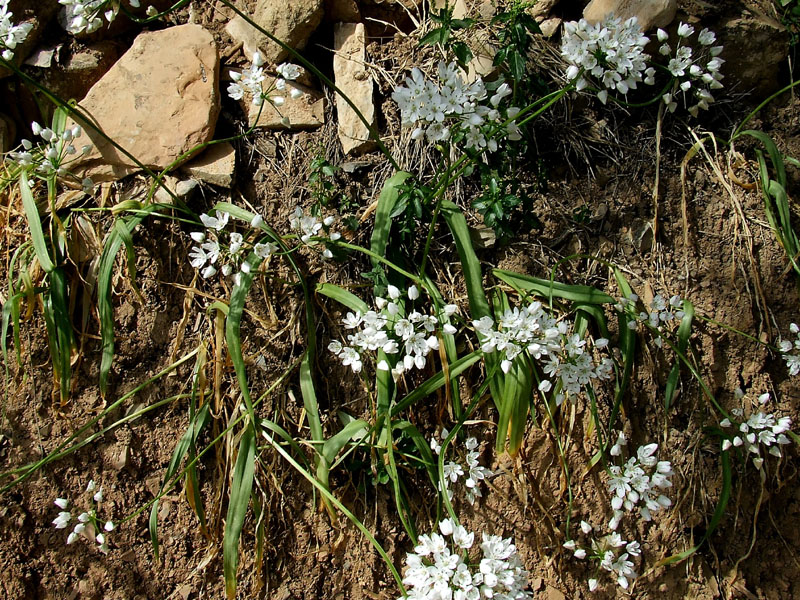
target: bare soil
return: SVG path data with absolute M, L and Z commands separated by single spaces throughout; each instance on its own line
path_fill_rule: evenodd
M 706 144 L 711 162 L 700 155 L 683 163 L 699 124 L 678 119 L 665 123 L 657 200 L 653 199 L 656 143 L 654 111 L 615 111 L 598 139 L 576 132 L 574 124 L 602 120 L 579 101 L 555 110 L 575 115 L 573 124 L 545 122 L 537 130 L 550 182 L 536 197 L 535 212 L 543 226 L 478 252 L 487 272 L 493 266 L 546 278 L 564 257 L 555 277 L 564 282 L 589 284 L 619 295 L 608 269 L 589 255 L 619 266 L 641 296 L 676 293 L 691 300 L 705 320 L 695 322 L 690 351 L 709 389 L 727 410 L 741 405 L 733 391 L 740 386 L 752 398 L 770 391 L 770 409 L 800 422 L 800 378 L 789 379 L 781 357 L 715 322 L 771 342 L 798 320 L 798 290 L 784 252 L 768 225 L 759 188 L 753 144 L 736 144 L 745 161 L 729 170 L 727 148 Z M 158 492 L 173 450 L 189 423 L 185 396 L 119 427 L 66 457 L 47 465 L 0 500 L 0 597 L 11 599 L 196 599 L 225 597 L 221 545 L 232 444 L 219 444 L 199 461 L 199 477 L 208 526 L 204 531 L 180 486 L 162 499 L 158 515 L 161 557 L 155 560 L 148 533 L 149 503 Z M 752 467 L 735 464 L 732 496 L 719 527 L 694 556 L 674 566 L 653 568 L 660 561 L 700 542 L 722 491 L 718 442 L 704 434 L 714 412 L 686 368 L 674 408 L 663 411 L 663 390 L 672 360 L 668 353 L 646 344 L 639 348 L 633 382 L 623 406 L 632 445 L 656 440 L 675 470 L 675 507 L 625 533 L 642 541 L 644 569 L 629 594 L 641 599 L 800 598 L 800 492 L 795 447 L 769 466 L 764 482 Z M 117 347 L 110 388 L 104 398 L 98 388 L 100 346 L 95 308 L 75 323 L 81 351 L 75 363 L 71 401 L 62 407 L 55 396 L 43 315 L 35 299 L 23 309 L 21 363 L 12 354 L 0 428 L 0 469 L 4 472 L 42 458 L 108 405 L 204 343 L 209 356 L 207 397 L 220 424 L 236 413 L 241 400 L 212 301 L 228 299 L 231 289 L 200 282 L 187 261 L 190 228 L 155 218 L 135 233 L 138 296 L 120 258 L 114 288 Z M 607 520 L 608 493 L 598 473 L 581 470 L 598 448 L 583 401 L 559 415 L 559 426 L 573 472 L 570 505 L 553 433 L 542 410 L 531 419 L 519 457 L 497 457 L 493 449 L 495 410 L 488 400 L 468 430 L 480 439 L 483 458 L 495 473 L 478 504 L 456 503 L 467 526 L 514 538 L 536 599 L 624 597 L 611 585 L 590 596 L 587 566 L 562 549 L 566 516 L 600 525 Z M 238 597 L 277 600 L 397 598 L 391 575 L 367 540 L 343 517 L 332 523 L 309 484 L 272 450 L 263 449 L 257 475 L 262 522 L 248 515 L 242 537 Z M 294 205 L 310 205 L 309 162 L 321 149 L 334 165 L 345 161 L 337 144 L 333 109 L 329 101 L 326 127 L 314 133 L 258 133 L 237 145 L 237 182 L 230 197 L 206 185 L 188 201 L 199 214 L 221 199 L 249 203 L 279 230 L 285 230 Z M 276 277 L 251 291 L 241 334 L 252 395 L 261 396 L 304 353 L 306 336 L 301 292 L 281 266 Z M 390 485 L 374 484 L 369 465 L 342 465 L 332 474 L 332 491 L 366 524 L 399 567 L 411 544 L 399 520 Z M 369 419 L 372 399 L 362 383 L 323 351 L 329 339 L 340 335 L 341 307 L 316 296 L 318 351 L 316 378 L 326 435 L 339 430 L 338 410 Z M 76 498 L 91 478 L 104 488 L 103 514 L 120 522 L 106 556 L 81 541 L 66 546 L 66 531 L 54 529 L 55 497 Z M 800 101 L 786 95 L 762 111 L 750 126 L 768 133 L 788 155 L 800 156 Z M 257 410 L 301 440 L 309 436 L 296 373 L 282 381 Z M 151 404 L 191 390 L 192 359 L 132 396 L 99 424 L 108 425 Z M 311 284 L 332 281 L 369 297 L 368 262 L 357 257 L 331 264 L 303 253 L 299 258 Z M 336 181 L 363 214 L 391 172 L 379 154 L 369 154 L 354 173 L 338 172 Z M 432 269 L 451 299 L 466 308 L 466 293 L 450 235 L 441 227 L 435 236 Z M 375 26 L 369 60 L 387 71 L 406 67 L 414 45 Z M 406 473 L 412 512 L 421 532 L 435 526 L 435 494 L 419 471 Z M 28 235 L 17 194 L 9 193 L 0 212 L 3 254 L 8 256 Z M 408 417 L 426 436 L 451 423 L 444 396 L 414 407 Z M 707 127 L 724 137 L 761 98 L 736 96 Z M 330 25 L 325 23 L 308 52 L 329 61 Z M 224 18 L 209 10 L 200 12 L 225 49 Z M 398 134 L 398 115 L 384 97 L 380 126 Z M 219 130 L 237 130 L 238 106 L 225 104 Z M 85 212 L 100 239 L 113 222 L 112 216 Z M 580 150 L 565 154 L 547 140 L 581 138 Z M 703 2 L 680 5 L 700 18 L 720 18 Z M 468 180 L 452 197 L 466 208 L 477 184 Z M 370 219 L 345 237 L 368 246 Z M 791 171 L 789 192 L 795 219 L 800 177 Z M 477 368 L 466 377 L 467 392 L 481 384 Z M 135 177 L 111 191 L 118 195 L 141 184 Z M 198 441 L 202 448 L 221 430 L 217 424 Z M 408 151 L 405 167 L 428 160 Z M 263 549 L 255 545 L 258 529 L 265 531 Z M 73 268 L 84 275 L 90 256 Z M 480 215 L 469 213 L 470 224 L 480 228 Z M 738 10 L 737 2 L 717 10 Z

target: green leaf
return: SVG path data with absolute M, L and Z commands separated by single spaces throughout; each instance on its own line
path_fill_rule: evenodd
M 678 330 L 678 339 L 677 344 L 679 352 L 685 355 L 687 350 L 691 333 L 692 324 L 695 313 L 693 304 L 689 300 L 684 300 L 683 306 L 684 314 Z M 665 411 L 669 411 L 675 398 L 680 372 L 680 360 L 676 358 L 667 380 L 664 399 L 665 407 Z
M 456 42 L 452 44 L 452 50 L 456 57 L 458 61 L 461 65 L 466 65 L 470 62 L 474 55 L 468 45 L 462 42 Z
M 604 292 L 590 286 L 566 284 L 494 268 L 493 272 L 495 276 L 515 288 L 530 292 L 538 296 L 546 298 L 554 297 L 590 305 L 611 304 L 615 303 L 614 298 Z
M 441 210 L 445 220 L 454 238 L 466 283 L 470 309 L 470 313 L 473 319 L 479 319 L 485 316 L 491 316 L 489 305 L 483 286 L 481 266 L 473 247 L 464 215 L 456 205 L 448 201 L 442 201 Z
M 19 184 L 23 207 L 29 227 L 31 238 L 38 261 L 45 273 L 50 273 L 56 268 L 50 256 L 47 244 L 44 235 L 38 208 L 32 193 L 27 174 L 24 170 L 20 175 Z
M 392 406 L 390 413 L 390 417 L 395 417 L 408 407 L 431 394 L 444 385 L 446 380 L 443 372 L 441 371 L 436 374 L 418 386 L 411 392 Z M 450 379 L 455 378 L 482 358 L 482 351 L 476 350 L 453 363 L 449 365 Z
M 234 469 L 223 539 L 223 565 L 227 599 L 235 600 L 237 583 L 236 576 L 239 554 L 239 541 L 250 499 L 254 479 L 256 446 L 254 428 L 250 425 L 244 429 L 240 443 L 238 454 Z
M 419 43 L 420 46 L 427 45 L 433 45 L 440 44 L 444 45 L 449 37 L 447 30 L 443 26 L 432 30 L 421 39 Z
M 371 251 L 380 256 L 385 256 L 391 228 L 391 219 L 400 191 L 400 187 L 412 174 L 400 171 L 396 173 L 386 181 L 379 197 L 375 215 L 375 221 L 370 246 Z M 378 268 L 380 263 L 375 258 L 371 258 L 373 268 Z
M 420 456 L 425 467 L 434 489 L 438 490 L 438 471 L 436 467 L 436 460 L 432 452 L 428 441 L 413 424 L 406 420 L 402 420 L 394 424 L 393 429 L 402 433 L 410 438 L 414 444 Z
M 525 75 L 525 69 L 526 63 L 525 58 L 521 53 L 516 50 L 511 50 L 508 55 L 509 70 L 512 77 L 516 82 L 522 81 Z
M 316 286 L 317 293 L 324 295 L 342 304 L 351 310 L 359 312 L 363 315 L 369 310 L 368 305 L 362 300 L 350 292 L 334 284 L 322 283 Z

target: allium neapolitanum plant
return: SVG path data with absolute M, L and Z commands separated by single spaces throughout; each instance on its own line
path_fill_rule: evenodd
M 241 399 L 234 411 L 212 414 L 206 392 L 206 342 L 141 387 L 195 357 L 190 393 L 174 397 L 189 401 L 189 427 L 176 446 L 157 497 L 133 515 L 101 525 L 102 490 L 87 489 L 94 503 L 89 506 L 58 497 L 55 528 L 73 527 L 66 543 L 85 537 L 107 552 L 110 531 L 150 507 L 150 534 L 158 554 L 158 499 L 182 482 L 203 530 L 208 533 L 196 465 L 223 438 L 237 450 L 227 471 L 228 500 L 222 544 L 227 596 L 235 597 L 240 539 L 250 505 L 263 517 L 255 480 L 266 448 L 276 452 L 312 484 L 332 518 L 343 513 L 363 532 L 383 558 L 404 597 L 432 599 L 527 598 L 526 576 L 511 540 L 483 532 L 481 543 L 457 519 L 462 498 L 479 506 L 482 489 L 494 475 L 484 464 L 477 437 L 464 438 L 463 429 L 488 390 L 497 410 L 496 452 L 518 454 L 530 416 L 552 429 L 569 494 L 564 547 L 593 566 L 587 584 L 591 591 L 610 581 L 627 589 L 647 557 L 627 532 L 669 510 L 676 494 L 672 464 L 658 458 L 655 442 L 628 449 L 630 434 L 620 410 L 631 378 L 638 341 L 651 342 L 660 358 L 672 360 L 663 400 L 665 412 L 674 406 L 682 367 L 693 374 L 716 416 L 724 489 L 701 544 L 719 524 L 731 491 L 731 454 L 746 458 L 763 474 L 768 465 L 765 454 L 781 457 L 781 448 L 795 438 L 788 417 L 747 409 L 726 412 L 713 396 L 688 353 L 695 308 L 686 299 L 659 296 L 642 303 L 620 272 L 611 268 L 622 298 L 585 286 L 543 279 L 496 269 L 485 279 L 462 211 L 446 198 L 452 186 L 492 154 L 512 152 L 532 122 L 567 93 L 594 92 L 602 103 L 659 102 L 671 113 L 683 105 L 692 116 L 709 107 L 721 85 L 721 50 L 712 32 L 680 23 L 675 41 L 658 30 L 659 56 L 645 54 L 648 42 L 635 21 L 609 18 L 594 26 L 582 21 L 565 25 L 561 54 L 567 64 L 563 86 L 526 105 L 519 91 L 525 37 L 505 39 L 499 65 L 509 79 L 468 81 L 456 62 L 440 61 L 432 79 L 417 68 L 392 94 L 413 142 L 435 146 L 443 164 L 430 180 L 398 170 L 386 183 L 379 198 L 369 248 L 348 243 L 334 227 L 337 216 L 296 208 L 286 223 L 267 224 L 261 215 L 224 201 L 199 215 L 177 202 L 177 207 L 134 202 L 120 206 L 101 259 L 99 305 L 103 341 L 102 390 L 113 358 L 113 312 L 110 301 L 110 279 L 117 251 L 125 244 L 130 265 L 135 227 L 148 217 L 159 216 L 189 222 L 191 245 L 186 258 L 203 281 L 222 282 L 232 290 L 228 302 L 217 301 L 209 308 L 226 341 Z M 63 274 L 65 233 L 70 221 L 54 207 L 55 188 L 69 179 L 68 160 L 80 150 L 70 147 L 77 131 L 65 126 L 67 114 L 78 110 L 50 95 L 59 106 L 51 128 L 32 127 L 43 143 L 28 142 L 7 157 L 19 179 L 34 252 L 18 250 L 20 272 L 27 272 L 34 256 L 46 274 L 45 315 L 63 402 L 67 398 L 72 340 Z M 250 288 L 277 280 L 277 261 L 286 261 L 302 297 L 306 332 L 304 353 L 258 397 L 252 396 L 241 341 L 242 318 Z M 372 533 L 331 491 L 329 477 L 332 468 L 357 453 L 371 458 L 373 471 L 388 473 L 399 516 L 414 546 L 401 575 Z M 361 380 L 370 402 L 369 416 L 359 419 L 340 412 L 341 429 L 326 438 L 315 388 L 318 331 L 313 292 L 342 304 L 345 313 L 326 347 L 329 356 Z M 570 523 L 574 501 L 566 448 L 568 432 L 559 430 L 564 409 L 586 410 L 599 449 L 585 468 L 600 468 L 611 499 L 606 524 L 581 521 L 578 534 Z M 369 256 L 375 285 L 369 303 L 348 290 L 325 283 L 311 290 L 297 255 L 333 260 L 338 252 Z M 300 72 L 297 64 L 281 64 L 265 90 L 267 66 L 258 52 L 227 88 L 230 98 L 280 108 Z M 468 292 L 467 308 L 444 296 L 429 272 L 432 238 L 441 215 L 452 234 Z M 263 401 L 296 371 L 310 434 L 310 459 L 298 439 L 260 412 Z M 420 253 L 404 256 L 393 247 L 393 222 L 410 188 L 432 209 L 421 225 L 427 237 Z M 49 463 L 86 445 L 113 427 L 147 413 L 151 406 L 86 437 L 88 430 L 131 395 L 124 395 L 42 460 L 3 475 L 5 491 Z M 70 32 L 91 32 L 140 2 L 62 0 Z M 437 497 L 436 518 L 440 532 L 418 536 L 403 471 L 424 470 Z M 405 415 L 408 408 L 443 389 L 455 425 L 426 437 Z M 0 45 L 6 65 L 30 28 L 13 25 L 6 0 L 0 0 Z M 19 301 L 26 291 L 14 287 L 3 312 L 3 352 L 9 323 L 19 330 Z M 800 337 L 772 349 L 782 353 L 791 376 L 800 373 Z M 471 398 L 462 398 L 461 374 L 479 364 L 485 377 Z M 200 441 L 213 419 L 222 419 L 217 436 L 203 448 Z M 295 61 L 336 89 L 323 73 L 292 50 Z M 639 85 L 662 87 L 650 101 L 642 102 Z M 37 177 L 47 189 L 45 209 L 37 205 Z M 512 12 L 506 18 L 528 33 L 536 31 Z M 696 551 L 698 545 L 659 564 L 678 561 Z M 257 26 L 227 0 L 221 1 L 235 12 Z M 474 350 L 464 355 L 462 342 L 469 340 Z M 156 187 L 164 177 L 147 171 Z M 389 162 L 396 163 L 373 131 Z M 260 543 L 267 533 L 260 527 L 255 534 Z

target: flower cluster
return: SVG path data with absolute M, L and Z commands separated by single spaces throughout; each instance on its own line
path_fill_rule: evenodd
M 645 310 L 636 313 L 636 308 L 639 298 L 635 293 L 626 298 L 621 298 L 615 308 L 621 312 L 627 310 L 634 316 L 627 323 L 628 328 L 634 330 L 638 328 L 640 323 L 646 324 L 650 328 L 659 332 L 666 325 L 680 320 L 684 317 L 683 302 L 679 295 L 674 295 L 667 299 L 659 294 L 655 295 Z M 660 348 L 663 342 L 660 334 L 656 332 L 655 343 Z
M 470 562 L 469 554 L 474 545 L 476 535 L 449 519 L 439 523 L 440 534 L 421 535 L 413 553 L 407 553 L 403 582 L 409 589 L 408 598 L 420 600 L 479 600 L 485 598 L 493 598 L 497 600 L 516 600 L 533 597 L 525 588 L 527 584 L 527 573 L 516 554 L 516 548 L 511 539 L 483 534 L 480 546 L 481 555 Z
M 526 307 L 509 309 L 502 314 L 496 324 L 491 317 L 485 316 L 478 320 L 473 321 L 473 326 L 481 338 L 481 350 L 486 353 L 498 351 L 505 355 L 500 365 L 504 373 L 508 373 L 515 359 L 526 350 L 531 357 L 538 359 L 558 351 L 561 346 L 560 337 L 567 334 L 567 326 L 565 322 L 558 323 L 555 318 L 546 311 L 541 302 L 533 302 Z
M 201 276 L 206 279 L 215 276 L 219 270 L 226 277 L 233 276 L 234 283 L 238 285 L 242 272 L 247 273 L 251 270 L 250 263 L 245 260 L 250 245 L 246 241 L 241 233 L 225 231 L 230 217 L 227 212 L 217 211 L 213 217 L 202 213 L 200 217 L 206 231 L 192 232 L 191 237 L 198 245 L 191 248 L 189 255 L 191 265 L 197 269 L 201 269 Z M 278 245 L 269 242 L 265 243 L 258 242 L 252 245 L 252 249 L 258 258 L 265 259 L 278 250 Z M 252 227 L 257 228 L 262 221 L 261 217 L 256 215 L 251 223 Z M 223 236 L 227 236 L 227 244 L 222 242 Z
M 77 522 L 68 537 L 66 543 L 71 544 L 81 537 L 98 544 L 98 550 L 105 554 L 109 552 L 108 541 L 108 534 L 116 528 L 111 520 L 105 522 L 102 526 L 98 517 L 98 508 L 103 499 L 103 487 L 98 488 L 92 479 L 86 487 L 86 494 L 91 496 L 92 507 L 88 510 L 80 513 L 76 518 Z M 53 502 L 60 510 L 57 517 L 52 522 L 56 529 L 66 529 L 72 522 L 72 513 L 75 509 L 67 498 L 58 498 Z
M 603 21 L 593 25 L 584 20 L 565 23 L 561 54 L 568 64 L 566 78 L 574 82 L 578 91 L 590 87 L 597 89 L 597 96 L 604 105 L 608 101 L 609 91 L 625 95 L 641 82 L 647 85 L 655 85 L 656 69 L 649 65 L 651 58 L 644 50 L 650 39 L 644 35 L 635 17 L 623 21 L 610 14 Z M 714 99 L 711 91 L 722 88 L 720 68 L 725 61 L 718 56 L 724 49 L 716 44 L 716 34 L 705 28 L 697 34 L 698 51 L 686 43 L 696 30 L 688 23 L 680 23 L 677 30 L 678 39 L 674 49 L 668 42 L 669 34 L 660 28 L 656 33 L 660 44 L 659 53 L 669 59 L 665 69 L 671 76 L 673 84 L 661 98 L 671 113 L 678 107 L 677 98 L 681 97 L 690 114 L 696 117 L 700 109 L 707 110 Z M 690 106 L 689 98 L 694 98 Z
M 800 374 L 800 327 L 795 323 L 790 324 L 790 332 L 796 335 L 796 340 L 792 342 L 788 340 L 784 340 L 780 341 L 779 346 L 780 351 L 783 355 L 784 360 L 789 370 L 790 375 L 794 376 Z M 793 349 L 795 352 L 791 353 Z
M 608 490 L 612 496 L 611 506 L 614 514 L 609 524 L 609 529 L 616 530 L 625 511 L 631 511 L 638 506 L 642 519 L 649 522 L 652 518 L 651 514 L 672 505 L 672 501 L 661 492 L 673 486 L 669 478 L 674 474 L 670 461 L 659 461 L 655 455 L 658 445 L 654 443 L 638 447 L 635 457 L 631 457 L 622 465 L 610 465 L 609 470 Z M 623 446 L 627 446 L 627 439 L 621 432 L 609 453 L 613 456 L 621 456 Z
M 593 86 L 598 88 L 597 96 L 604 105 L 607 101 L 609 90 L 625 94 L 632 89 L 636 89 L 639 82 L 652 83 L 655 71 L 652 67 L 647 67 L 648 55 L 643 51 L 649 40 L 643 33 L 635 16 L 623 21 L 610 14 L 603 21 L 593 25 L 582 19 L 577 22 L 565 22 L 561 54 L 569 65 L 566 75 L 569 80 L 574 80 L 577 91 Z
M 563 547 L 573 552 L 575 557 L 581 559 L 587 559 L 598 563 L 599 568 L 612 574 L 617 584 L 624 589 L 628 589 L 630 580 L 636 578 L 637 574 L 634 570 L 634 562 L 629 559 L 640 556 L 642 550 L 638 541 L 625 541 L 618 533 L 614 532 L 599 538 L 592 538 L 588 547 L 578 545 L 576 541 L 572 539 L 564 543 Z M 595 591 L 599 585 L 598 573 L 588 579 L 588 586 L 590 591 Z M 594 530 L 591 525 L 585 521 L 581 521 L 580 527 L 583 534 L 587 536 Z
M 277 67 L 278 77 L 269 89 L 265 90 L 263 83 L 266 79 L 263 67 L 265 61 L 261 53 L 257 52 L 253 55 L 251 66 L 239 73 L 231 72 L 232 81 L 227 90 L 229 97 L 235 100 L 241 100 L 246 94 L 251 97 L 251 101 L 254 106 L 261 106 L 266 99 L 277 108 L 285 103 L 285 97 L 278 95 L 270 95 L 274 90 L 283 91 L 287 88 L 287 81 L 292 81 L 298 78 L 301 73 L 300 69 L 295 65 L 284 63 Z M 293 87 L 290 90 L 290 97 L 296 98 L 302 95 L 302 91 Z
M 364 312 L 348 312 L 343 321 L 345 329 L 356 330 L 353 334 L 348 334 L 348 346 L 338 341 L 332 341 L 327 348 L 341 359 L 343 366 L 350 366 L 355 373 L 361 372 L 363 366 L 362 353 L 382 350 L 395 365 L 391 366 L 387 360 L 382 360 L 377 366 L 378 370 L 390 371 L 395 379 L 399 378 L 404 372 L 413 368 L 423 369 L 427 362 L 427 356 L 431 350 L 439 350 L 439 341 L 435 333 L 439 325 L 445 333 L 455 333 L 455 328 L 448 323 L 442 324 L 436 316 L 423 314 L 414 309 L 405 316 L 400 302 L 401 292 L 396 286 L 388 285 L 388 299 L 377 297 L 375 303 L 379 311 L 371 310 Z M 418 288 L 412 284 L 405 293 L 409 301 L 415 301 L 420 295 Z M 458 309 L 453 305 L 446 305 L 443 310 L 445 316 L 451 316 Z
M 480 465 L 477 438 L 469 437 L 465 442 L 466 453 L 463 464 L 449 460 L 443 464 L 444 480 L 441 484 L 443 490 L 447 492 L 448 497 L 452 499 L 452 492 L 450 484 L 458 483 L 459 479 L 464 478 L 465 496 L 470 504 L 474 504 L 476 499 L 482 497 L 480 482 L 493 475 L 492 471 Z M 433 451 L 437 455 L 441 453 L 441 446 L 436 439 L 432 438 L 430 444 Z M 446 439 L 449 434 L 444 428 L 441 433 L 442 439 Z
M 791 443 L 785 433 L 791 429 L 791 417 L 778 417 L 774 414 L 768 414 L 760 411 L 753 414 L 743 422 L 737 424 L 726 418 L 719 423 L 726 430 L 731 430 L 735 433 L 728 434 L 722 442 L 722 448 L 724 452 L 734 447 L 742 447 L 749 453 L 753 455 L 752 460 L 754 466 L 758 469 L 762 470 L 764 459 L 761 455 L 761 446 L 768 449 L 769 454 L 781 458 L 780 446 Z M 734 416 L 742 416 L 742 410 L 733 411 Z
M 400 108 L 402 125 L 406 127 L 414 127 L 412 139 L 420 139 L 424 134 L 430 142 L 442 142 L 463 137 L 465 149 L 496 151 L 498 147 L 496 137 L 503 132 L 509 140 L 521 140 L 521 134 L 516 124 L 511 120 L 503 129 L 499 125 L 519 114 L 519 108 L 513 107 L 503 108 L 500 103 L 513 92 L 507 83 L 501 83 L 491 95 L 480 77 L 470 84 L 465 83 L 456 64 L 440 61 L 437 69 L 438 81 L 427 80 L 420 69 L 415 67 L 405 82 L 405 86 L 398 86 L 391 96 Z
M 304 210 L 298 206 L 295 209 L 290 218 L 290 226 L 296 233 L 299 237 L 302 243 L 311 246 L 315 245 L 318 241 L 312 238 L 320 237 L 322 233 L 326 234 L 329 240 L 334 242 L 341 239 L 341 234 L 337 232 L 331 231 L 331 227 L 335 221 L 335 217 L 329 215 L 320 221 L 319 218 L 313 215 L 306 215 Z M 322 253 L 323 257 L 329 259 L 333 257 L 331 250 L 327 247 Z
M 44 177 L 55 176 L 63 177 L 69 174 L 67 167 L 68 163 L 75 159 L 68 158 L 87 154 L 91 149 L 90 145 L 83 146 L 79 152 L 72 142 L 81 136 L 81 127 L 77 125 L 58 134 L 49 128 L 45 128 L 35 121 L 31 125 L 33 133 L 42 139 L 42 143 L 35 145 L 30 140 L 22 139 L 22 150 L 8 153 L 8 159 L 24 168 L 33 167 L 36 173 Z M 92 188 L 92 181 L 87 178 L 81 182 L 86 191 Z
M 576 334 L 570 334 L 568 324 L 564 321 L 559 322 L 547 312 L 540 302 L 533 302 L 526 307 L 509 309 L 500 316 L 497 323 L 488 315 L 472 322 L 480 337 L 482 351 L 486 353 L 498 351 L 504 354 L 500 369 L 508 373 L 515 359 L 524 352 L 543 363 L 543 370 L 549 378 L 542 381 L 539 386 L 540 391 L 549 392 L 556 383 L 559 387 L 555 400 L 560 405 L 566 397 L 576 398 L 582 388 L 594 379 L 608 379 L 613 371 L 613 362 L 608 358 L 604 358 L 596 365 L 584 341 Z M 593 344 L 598 348 L 604 348 L 609 342 L 601 337 Z
M 31 23 L 27 23 L 16 25 L 10 20 L 14 13 L 8 11 L 8 4 L 11 0 L 0 0 L 0 54 L 4 60 L 8 61 L 12 60 L 16 46 L 22 43 L 27 37 L 33 26 Z
M 695 29 L 691 25 L 681 22 L 677 30 L 678 40 L 674 51 L 667 41 L 669 35 L 662 29 L 657 30 L 657 38 L 662 44 L 659 50 L 661 55 L 670 57 L 666 68 L 674 79 L 672 90 L 664 94 L 662 98 L 670 112 L 676 111 L 678 94 L 682 97 L 684 106 L 688 104 L 687 94 L 695 103 L 687 107 L 689 113 L 696 117 L 700 109 L 708 110 L 710 104 L 714 102 L 714 98 L 710 90 L 714 90 L 723 88 L 721 81 L 724 76 L 719 71 L 725 61 L 719 57 L 724 47 L 715 45 L 716 35 L 708 29 L 701 30 L 697 36 L 699 51 L 696 56 L 692 47 L 684 44 L 694 33 Z

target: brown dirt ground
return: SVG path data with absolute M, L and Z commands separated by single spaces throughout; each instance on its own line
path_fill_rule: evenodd
M 678 293 L 692 300 L 701 315 L 771 341 L 797 317 L 798 295 L 783 252 L 766 223 L 760 192 L 733 184 L 733 198 L 704 158 L 695 156 L 687 168 L 684 219 L 680 165 L 692 141 L 683 122 L 669 123 L 662 145 L 657 235 L 652 237 L 655 125 L 652 114 L 614 112 L 612 142 L 589 139 L 567 164 L 561 151 L 544 154 L 550 169 L 549 189 L 535 200 L 543 229 L 520 234 L 510 245 L 481 251 L 484 263 L 546 278 L 556 261 L 573 254 L 596 255 L 621 267 L 639 294 Z M 209 527 L 204 533 L 180 488 L 163 498 L 159 512 L 161 560 L 154 560 L 147 530 L 148 510 L 129 519 L 113 533 L 111 553 L 104 557 L 82 542 L 65 546 L 66 532 L 52 528 L 56 496 L 75 497 L 91 478 L 105 487 L 104 514 L 116 521 L 132 515 L 157 493 L 174 446 L 188 424 L 185 398 L 117 428 L 91 444 L 50 465 L 3 496 L 0 508 L 0 597 L 11 599 L 193 599 L 223 598 L 221 538 L 231 445 L 224 444 L 201 460 L 199 474 Z M 190 244 L 185 227 L 156 219 L 136 233 L 138 298 L 121 264 L 114 285 L 117 349 L 110 389 L 104 400 L 97 387 L 100 350 L 94 311 L 77 328 L 84 332 L 71 400 L 65 407 L 55 402 L 43 318 L 37 305 L 23 324 L 22 365 L 13 360 L 0 429 L 0 469 L 5 471 L 41 458 L 108 404 L 204 342 L 209 345 L 209 382 L 219 368 L 215 415 L 224 423 L 241 402 L 209 304 L 230 294 L 222 285 L 200 285 L 185 258 Z M 250 513 L 244 527 L 238 597 L 283 600 L 390 598 L 397 596 L 390 574 L 362 535 L 343 518 L 334 524 L 314 503 L 311 486 L 269 449 L 264 449 L 258 469 L 258 496 L 265 508 L 259 525 Z M 786 599 L 800 597 L 800 487 L 794 448 L 782 462 L 772 464 L 762 485 L 753 469 L 736 468 L 732 498 L 721 526 L 695 556 L 679 565 L 646 572 L 633 587 L 632 597 L 666 600 L 732 598 Z M 457 505 L 468 526 L 514 537 L 536 599 L 588 598 L 586 566 L 560 549 L 568 506 L 551 427 L 530 425 L 519 457 L 498 459 L 492 450 L 494 409 L 485 402 L 469 431 L 481 439 L 484 459 L 495 472 L 482 502 Z M 685 372 L 675 408 L 666 416 L 661 406 L 670 357 L 644 344 L 624 409 L 633 442 L 659 441 L 661 458 L 673 461 L 677 506 L 629 534 L 642 541 L 645 569 L 699 541 L 721 492 L 718 446 L 702 434 L 711 413 L 697 383 Z M 309 205 L 308 161 L 322 147 L 334 165 L 342 161 L 329 102 L 327 126 L 313 133 L 261 133 L 238 145 L 240 162 L 233 202 L 249 202 L 280 230 L 296 204 Z M 702 375 L 722 405 L 736 407 L 733 391 L 739 385 L 753 397 L 770 390 L 774 409 L 800 423 L 800 381 L 787 378 L 781 359 L 764 348 L 711 323 L 697 322 L 690 342 Z M 263 393 L 305 349 L 301 295 L 288 272 L 280 271 L 250 293 L 242 333 L 253 396 Z M 399 566 L 409 546 L 388 485 L 371 486 L 368 470 L 338 469 L 332 477 L 333 492 L 364 521 Z M 560 428 L 573 474 L 572 517 L 602 524 L 608 495 L 596 472 L 584 477 L 580 469 L 597 449 L 584 403 L 561 416 Z M 371 398 L 365 388 L 321 349 L 316 376 L 327 434 L 338 429 L 337 410 L 368 417 Z M 800 156 L 800 100 L 778 101 L 751 124 L 773 136 L 787 153 Z M 309 436 L 295 375 L 278 387 L 258 409 L 300 439 Z M 103 421 L 107 425 L 136 410 L 190 389 L 191 361 L 141 391 Z M 367 155 L 365 168 L 336 180 L 362 209 L 374 201 L 389 171 L 378 155 Z M 359 275 L 368 265 L 360 258 L 327 266 L 308 253 L 300 257 L 310 281 L 369 287 Z M 454 302 L 467 305 L 463 284 L 448 234 L 442 229 L 436 233 L 433 268 Z M 591 284 L 617 294 L 607 270 L 594 260 L 574 259 L 559 269 L 559 280 Z M 410 51 L 410 44 L 375 28 L 370 60 L 390 73 Z M 434 493 L 418 473 L 407 473 L 412 511 L 422 531 L 433 522 Z M 11 193 L 0 214 L 4 248 L 13 250 L 27 235 L 17 198 Z M 441 396 L 408 416 L 427 435 L 449 422 Z M 317 297 L 319 348 L 338 333 L 339 308 Z M 208 187 L 189 202 L 199 213 L 226 196 Z M 538 131 L 542 140 L 580 134 L 553 120 Z M 756 180 L 752 146 L 736 147 L 750 160 L 735 173 L 740 181 Z M 381 115 L 383 130 L 398 133 L 397 114 L 387 101 Z M 722 107 L 729 122 L 738 121 L 753 98 Z M 85 213 L 99 235 L 110 227 L 111 217 Z M 236 107 L 225 104 L 221 127 L 235 128 Z M 369 221 L 347 236 L 366 245 L 370 231 Z M 599 121 L 590 107 L 573 106 L 579 120 Z M 261 558 L 253 541 L 260 525 L 267 533 Z M 681 5 L 706 19 L 707 4 L 696 2 Z M 708 146 L 711 156 L 727 174 L 726 155 Z M 477 370 L 467 376 L 465 386 L 474 390 L 481 380 Z M 621 593 L 609 586 L 592 598 L 615 598 Z M 463 203 L 475 186 L 460 187 L 455 199 Z M 206 15 L 224 45 L 219 17 Z M 426 156 L 404 155 L 408 165 L 425 164 Z M 329 48 L 330 31 L 323 31 L 316 43 Z M 136 180 L 123 183 L 114 193 L 137 188 Z M 799 179 L 792 173 L 790 195 L 797 195 Z M 90 256 L 73 267 L 84 274 Z M 747 215 L 747 235 L 737 214 Z

